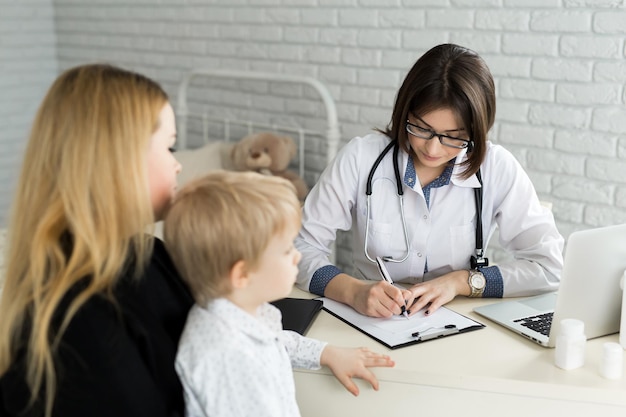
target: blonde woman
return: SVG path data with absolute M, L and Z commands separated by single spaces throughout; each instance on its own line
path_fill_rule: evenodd
M 176 137 L 174 114 L 166 95 L 159 85 L 144 76 L 107 65 L 87 65 L 67 70 L 53 83 L 37 113 L 26 152 L 9 230 L 6 277 L 0 308 L 0 414 L 12 416 L 182 416 L 184 411 L 182 387 L 173 367 L 177 346 L 192 299 L 160 241 L 145 233 L 148 227 L 161 218 L 173 195 L 180 165 L 170 152 Z

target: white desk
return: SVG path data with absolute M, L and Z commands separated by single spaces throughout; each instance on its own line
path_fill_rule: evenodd
M 376 351 L 389 354 L 397 364 L 394 368 L 373 368 L 381 386 L 377 393 L 364 381 L 356 380 L 361 393 L 357 398 L 349 394 L 326 367 L 318 371 L 294 370 L 298 402 L 303 417 L 364 416 L 386 417 L 395 416 L 522 416 L 626 416 L 626 365 L 623 379 L 615 381 L 604 379 L 598 373 L 603 341 L 618 341 L 617 334 L 587 341 L 585 367 L 569 371 L 561 370 L 553 365 L 554 350 L 537 345 L 472 312 L 475 306 L 499 301 L 492 299 L 470 299 L 461 297 L 446 306 L 486 325 L 483 329 L 394 350 L 385 347 L 324 311 L 319 314 L 306 335 L 340 346 L 366 346 Z M 291 297 L 314 298 L 310 294 L 294 288 Z

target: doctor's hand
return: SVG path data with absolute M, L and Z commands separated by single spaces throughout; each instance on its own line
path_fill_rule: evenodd
M 396 364 L 389 356 L 370 351 L 368 348 L 344 348 L 331 345 L 327 345 L 323 350 L 320 359 L 320 363 L 329 367 L 335 376 L 347 390 L 355 396 L 359 395 L 359 389 L 352 379 L 354 377 L 360 378 L 370 383 L 374 390 L 378 390 L 379 386 L 377 378 L 368 368 L 373 367 L 392 367 Z
M 402 314 L 402 308 L 406 306 L 406 301 L 411 301 L 415 298 L 409 290 L 399 288 L 384 281 L 363 281 L 343 273 L 338 275 L 330 281 L 326 287 L 324 294 L 327 297 L 347 304 L 363 315 L 374 317 L 389 317 Z
M 460 270 L 451 272 L 431 280 L 420 283 L 415 285 L 409 289 L 412 295 L 408 300 L 410 315 L 413 315 L 423 308 L 427 306 L 426 315 L 431 314 L 443 305 L 451 301 L 458 295 L 469 295 L 468 274 L 468 270 Z

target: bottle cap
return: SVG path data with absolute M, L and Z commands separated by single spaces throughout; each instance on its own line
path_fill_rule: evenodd
M 569 336 L 584 335 L 584 322 L 580 320 L 576 319 L 563 319 L 560 323 L 560 330 L 563 335 Z
M 623 360 L 624 350 L 620 344 L 612 342 L 607 342 L 603 344 L 602 356 L 600 367 L 600 374 L 607 379 L 619 379 L 622 377 L 623 365 Z

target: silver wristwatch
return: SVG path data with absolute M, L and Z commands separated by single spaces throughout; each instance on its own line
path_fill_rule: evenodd
M 469 297 L 481 297 L 485 288 L 486 284 L 486 280 L 484 276 L 480 271 L 476 270 L 469 270 L 468 284 L 470 288 L 470 293 Z

